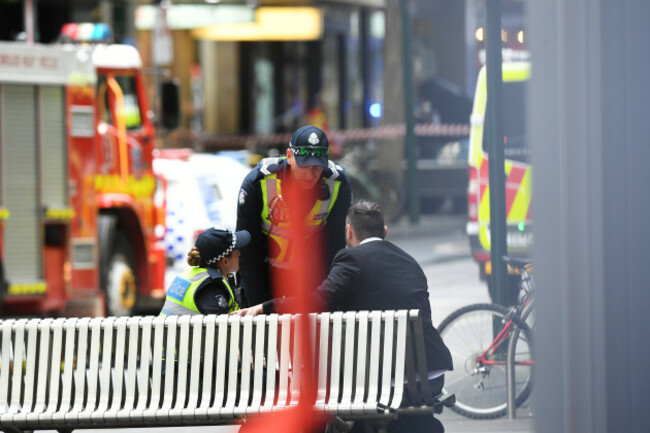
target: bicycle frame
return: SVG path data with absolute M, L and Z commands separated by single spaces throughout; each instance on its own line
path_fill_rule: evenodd
M 526 319 L 521 315 L 533 301 L 533 285 L 531 277 L 528 271 L 530 264 L 516 264 L 512 261 L 508 265 L 513 267 L 521 274 L 520 285 L 523 295 L 517 305 L 511 308 L 510 312 L 507 317 L 514 316 L 524 320 Z M 475 360 L 483 365 L 506 365 L 507 361 L 500 361 L 490 358 L 496 351 L 500 349 L 501 345 L 510 338 L 512 329 L 515 325 L 512 319 L 508 319 L 503 327 L 494 339 L 489 347 Z M 534 360 L 522 361 L 515 361 L 515 365 L 528 366 L 534 365 Z M 510 261 L 506 257 L 506 261 Z
M 494 359 L 490 359 L 491 355 L 498 351 L 502 344 L 510 338 L 512 328 L 516 326 L 511 319 L 506 321 L 504 326 L 494 339 L 490 345 L 476 361 L 479 362 L 483 365 L 506 365 L 506 361 L 499 361 Z M 534 364 L 534 360 L 530 360 L 526 361 L 515 361 L 515 365 L 529 366 Z M 527 296 L 526 302 L 522 305 L 522 309 L 533 299 Z

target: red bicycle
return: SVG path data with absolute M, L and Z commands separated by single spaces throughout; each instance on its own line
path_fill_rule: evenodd
M 454 370 L 446 373 L 443 393 L 456 394 L 456 403 L 452 410 L 469 418 L 480 419 L 496 418 L 507 414 L 507 404 L 506 370 L 508 359 L 514 359 L 515 389 L 515 399 L 517 408 L 528 398 L 532 391 L 534 363 L 533 352 L 534 296 L 534 286 L 531 273 L 532 265 L 531 261 L 503 257 L 509 267 L 520 275 L 519 285 L 520 295 L 518 304 L 509 308 L 495 304 L 478 303 L 463 307 L 455 311 L 442 321 L 437 329 L 453 355 Z

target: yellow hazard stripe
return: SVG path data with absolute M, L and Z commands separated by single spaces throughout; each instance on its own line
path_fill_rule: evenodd
M 4 220 L 9 219 L 10 215 L 10 211 L 8 209 L 4 208 L 0 208 L 0 220 Z
M 511 63 L 504 63 L 502 73 L 503 81 L 507 82 L 516 81 L 522 81 L 530 79 L 530 64 L 527 62 L 513 62 Z
M 46 292 L 47 286 L 45 282 L 39 282 L 35 283 L 21 283 L 9 284 L 8 289 L 8 293 L 11 295 L 39 294 Z
M 45 212 L 45 216 L 47 219 L 66 220 L 72 219 L 75 215 L 75 210 L 71 208 L 47 208 Z

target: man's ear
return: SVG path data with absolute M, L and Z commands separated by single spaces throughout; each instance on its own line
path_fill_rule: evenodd
M 384 239 L 386 236 L 388 231 L 388 227 L 386 226 L 384 226 Z
M 349 244 L 352 240 L 354 235 L 351 224 L 346 224 L 346 239 Z

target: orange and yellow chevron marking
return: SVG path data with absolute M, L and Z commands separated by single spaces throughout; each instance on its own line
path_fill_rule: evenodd
M 528 219 L 530 204 L 532 195 L 531 186 L 531 166 L 513 166 L 506 182 L 506 194 L 507 220 L 514 221 L 524 221 Z
M 531 165 L 506 161 L 505 166 L 506 179 L 505 184 L 506 191 L 505 192 L 507 223 L 526 221 L 530 218 L 530 207 L 532 195 L 531 187 L 532 183 Z M 488 229 L 488 224 L 490 220 L 489 177 L 488 158 L 483 158 L 480 165 L 478 178 L 479 186 L 479 200 L 478 219 L 481 224 L 479 230 L 479 239 L 484 248 L 489 249 L 490 243 Z

